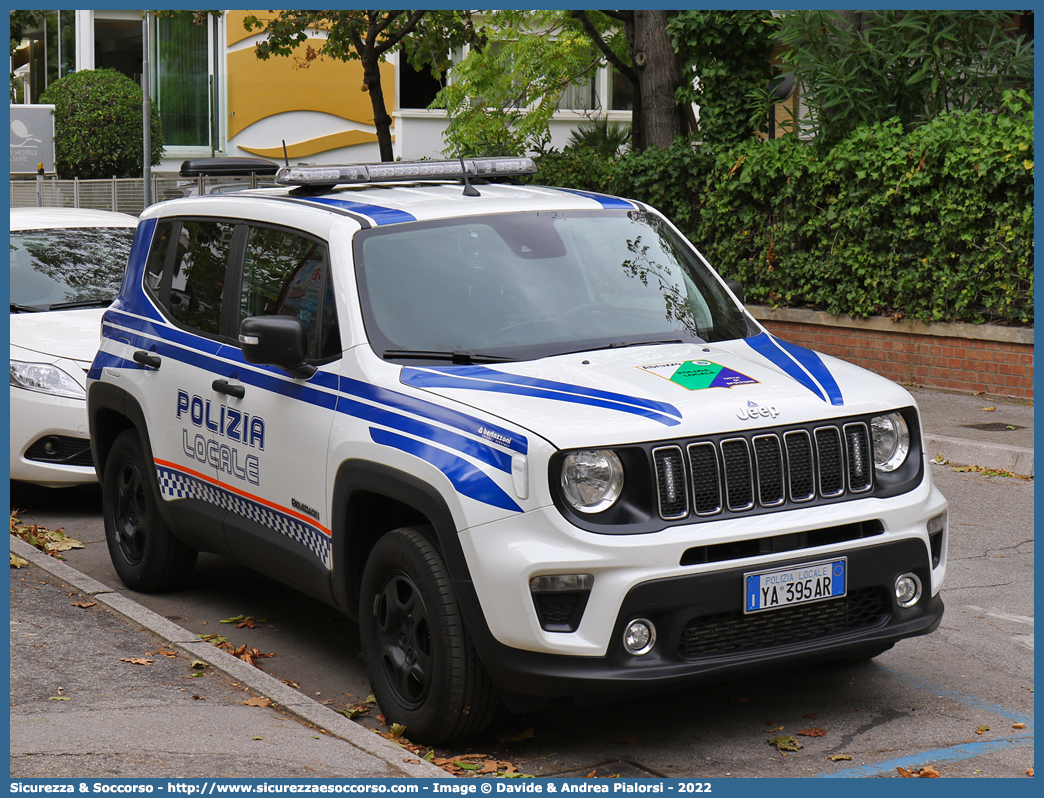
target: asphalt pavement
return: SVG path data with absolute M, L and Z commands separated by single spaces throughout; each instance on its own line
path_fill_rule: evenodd
M 108 587 L 12 536 L 11 552 L 29 563 L 11 571 L 11 777 L 171 778 L 315 778 L 447 778 L 449 774 L 392 741 L 364 727 Z M 939 461 L 1033 475 L 1033 404 L 920 389 L 912 389 L 921 411 L 928 455 Z

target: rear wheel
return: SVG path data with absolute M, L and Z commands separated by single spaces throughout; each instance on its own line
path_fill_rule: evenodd
M 485 730 L 497 706 L 496 692 L 469 639 L 442 557 L 426 533 L 432 530 L 404 527 L 384 535 L 372 549 L 363 573 L 360 612 L 360 631 L 367 670 L 375 696 L 388 722 L 404 725 L 406 737 L 416 742 L 431 744 L 468 738 Z
M 102 488 L 102 505 L 106 539 L 114 569 L 127 587 L 144 593 L 172 589 L 184 583 L 190 575 L 196 560 L 197 552 L 173 536 L 159 516 L 157 501 L 151 485 L 142 446 L 136 430 L 127 430 L 119 435 L 112 445 L 105 466 Z

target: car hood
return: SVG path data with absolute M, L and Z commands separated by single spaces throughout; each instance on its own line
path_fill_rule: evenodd
M 584 352 L 531 361 L 483 366 L 408 366 L 401 369 L 400 382 L 499 416 L 546 439 L 559 448 L 604 446 L 786 425 L 892 409 L 916 404 L 907 391 L 888 380 L 849 363 L 784 342 L 766 333 L 753 338 L 717 343 L 644 346 Z
M 23 351 L 16 356 L 26 360 L 30 355 L 46 359 L 68 359 L 89 366 L 100 345 L 101 318 L 104 312 L 103 308 L 80 309 L 10 314 L 10 340 L 13 357 L 16 348 Z

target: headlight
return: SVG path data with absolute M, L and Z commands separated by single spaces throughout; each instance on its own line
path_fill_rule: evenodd
M 85 390 L 66 372 L 52 365 L 39 363 L 28 363 L 12 360 L 10 368 L 10 382 L 11 386 L 42 393 L 63 397 L 78 399 L 85 399 Z
M 900 467 L 905 461 L 910 449 L 910 438 L 909 429 L 903 416 L 899 413 L 890 413 L 886 415 L 874 417 L 871 422 L 875 468 L 881 471 L 890 472 Z
M 609 508 L 617 501 L 623 488 L 624 476 L 622 464 L 616 453 L 611 450 L 586 450 L 569 453 L 564 459 L 561 474 L 561 484 L 566 500 L 576 510 L 583 513 L 597 513 Z

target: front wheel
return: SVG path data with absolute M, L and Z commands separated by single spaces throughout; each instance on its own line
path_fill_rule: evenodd
M 363 573 L 360 612 L 360 631 L 366 667 L 375 696 L 388 722 L 404 725 L 406 737 L 416 742 L 431 744 L 468 738 L 485 730 L 497 706 L 495 690 L 478 657 L 464 626 L 447 570 L 435 546 L 422 529 L 404 527 L 383 535 L 371 551 Z
M 115 439 L 106 461 L 102 486 L 102 506 L 106 540 L 114 569 L 127 587 L 143 592 L 153 592 L 172 589 L 187 581 L 196 562 L 197 552 L 173 536 L 160 517 L 140 440 L 135 430 L 126 430 Z

